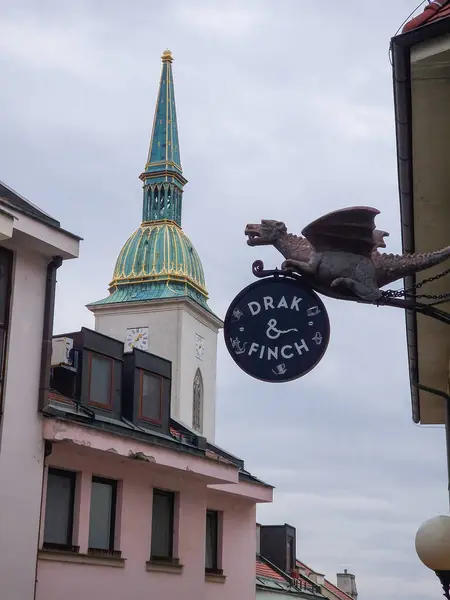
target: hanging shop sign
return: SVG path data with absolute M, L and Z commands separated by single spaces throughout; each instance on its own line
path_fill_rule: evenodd
M 370 304 L 394 306 L 418 312 L 450 324 L 449 313 L 417 300 L 422 297 L 439 301 L 449 298 L 450 292 L 435 296 L 417 294 L 416 290 L 422 285 L 448 275 L 450 269 L 404 290 L 382 290 L 390 283 L 430 268 L 450 259 L 450 247 L 424 254 L 396 255 L 379 252 L 386 247 L 385 239 L 389 233 L 375 228 L 375 218 L 380 212 L 375 208 L 360 206 L 345 208 L 322 216 L 305 227 L 300 235 L 289 233 L 284 222 L 264 219 L 258 224 L 248 224 L 245 229 L 248 246 L 274 246 L 285 258 L 280 270 L 265 271 L 262 261 L 254 261 L 253 274 L 261 279 L 247 287 L 233 300 L 225 318 L 224 331 L 227 348 L 235 362 L 248 374 L 263 381 L 274 382 L 291 381 L 304 375 L 316 366 L 325 353 L 329 339 L 329 321 L 325 307 L 316 292 L 336 299 Z
M 249 375 L 257 379 L 268 382 L 287 382 L 302 377 L 316 366 L 325 354 L 330 336 L 330 327 L 326 308 L 317 294 L 300 281 L 282 276 L 274 276 L 262 279 L 250 285 L 240 292 L 232 302 L 225 317 L 224 332 L 227 349 L 238 366 Z

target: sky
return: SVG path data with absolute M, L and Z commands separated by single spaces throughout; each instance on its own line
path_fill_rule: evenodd
M 92 314 L 84 306 L 105 296 L 120 247 L 140 223 L 142 191 L 138 176 L 143 169 L 152 125 L 163 50 L 172 50 L 182 165 L 188 181 L 183 198 L 183 227 L 202 258 L 212 309 L 222 317 L 234 296 L 253 280 L 251 263 L 260 258 L 270 267 L 280 266 L 281 256 L 272 247 L 248 248 L 243 232 L 246 224 L 264 218 L 282 220 L 294 234 L 327 211 L 358 204 L 378 207 L 377 226 L 390 232 L 389 251 L 401 251 L 389 41 L 418 1 L 398 0 L 392 2 L 276 0 L 165 0 L 108 0 L 18 0 L 0 4 L 0 70 L 3 80 L 0 102 L 0 179 L 62 222 L 63 227 L 83 237 L 79 259 L 66 262 L 59 272 L 55 333 L 93 326 Z M 219 333 L 217 404 L 217 443 L 245 459 L 247 469 L 276 487 L 273 504 L 258 507 L 258 521 L 267 524 L 289 523 L 297 528 L 297 557 L 335 582 L 335 573 L 345 568 L 355 573 L 360 600 L 411 599 L 431 600 L 441 594 L 436 576 L 419 562 L 414 549 L 414 535 L 424 519 L 448 512 L 444 435 L 441 427 L 418 427 L 412 422 L 407 368 L 404 317 L 399 309 L 358 305 L 325 299 L 331 322 L 331 343 L 321 363 L 304 378 L 280 386 L 258 382 L 241 372 L 228 355 Z

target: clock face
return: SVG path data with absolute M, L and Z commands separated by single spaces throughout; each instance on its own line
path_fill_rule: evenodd
M 204 338 L 197 334 L 195 334 L 195 342 L 196 358 L 202 360 L 204 359 L 205 349 L 205 345 Z
M 125 344 L 125 351 L 131 351 L 135 348 L 142 350 L 148 350 L 148 327 L 136 327 L 127 329 L 127 334 Z

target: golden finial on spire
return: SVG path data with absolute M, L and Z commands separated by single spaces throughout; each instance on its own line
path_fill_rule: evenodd
M 170 50 L 168 49 L 166 49 L 163 53 L 161 57 L 162 61 L 165 62 L 172 62 L 173 60 L 172 54 Z

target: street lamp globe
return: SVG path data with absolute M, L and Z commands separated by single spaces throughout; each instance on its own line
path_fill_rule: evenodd
M 416 535 L 415 544 L 417 554 L 421 561 L 429 568 L 434 571 L 439 578 L 443 587 L 445 597 L 450 600 L 450 516 L 441 515 L 428 520 L 421 525 Z
M 445 516 L 441 515 L 428 520 L 421 525 L 416 535 L 415 543 L 417 555 L 423 563 L 429 568 L 435 571 L 450 570 L 450 516 Z

